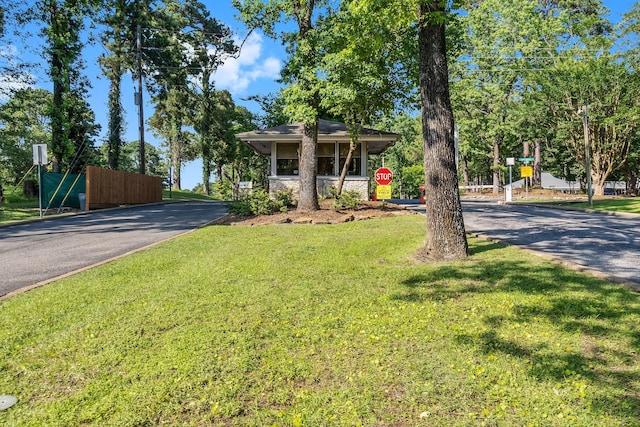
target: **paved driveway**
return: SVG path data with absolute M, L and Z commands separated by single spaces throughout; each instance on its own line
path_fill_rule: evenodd
M 501 204 L 494 200 L 477 200 L 463 199 L 462 203 L 466 231 L 522 247 L 598 274 L 607 278 L 628 284 L 640 290 L 640 215 L 614 215 L 604 212 L 589 212 L 569 210 L 521 204 Z M 394 203 L 403 204 L 423 214 L 426 205 L 417 203 L 417 200 L 393 200 Z
M 593 213 L 555 209 L 516 204 L 502 205 L 495 202 L 463 201 L 463 209 L 466 230 L 534 250 L 603 273 L 610 278 L 640 286 L 640 216 L 631 217 L 610 215 L 605 213 Z
M 16 290 L 44 282 L 79 269 L 94 265 L 184 233 L 206 224 L 227 213 L 226 205 L 220 202 L 190 201 L 131 207 L 91 212 L 87 214 L 35 222 L 0 228 L 0 297 Z

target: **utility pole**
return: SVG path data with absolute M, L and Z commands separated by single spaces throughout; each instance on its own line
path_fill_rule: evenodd
M 584 105 L 578 112 L 583 114 L 584 141 L 585 143 L 585 167 L 587 183 L 587 188 L 588 200 L 589 206 L 593 206 L 592 193 L 591 165 L 591 163 L 589 140 L 588 119 L 588 115 L 587 111 L 590 105 Z
M 137 25 L 137 45 L 136 43 L 137 58 L 138 91 L 135 98 L 135 102 L 138 106 L 139 120 L 139 156 L 140 160 L 139 171 L 140 174 L 146 174 L 145 144 L 144 137 L 144 119 L 142 89 L 143 80 L 142 75 L 142 33 L 141 26 Z

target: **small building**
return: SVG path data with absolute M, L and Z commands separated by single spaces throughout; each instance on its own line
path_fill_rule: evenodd
M 296 199 L 299 190 L 299 156 L 303 130 L 303 123 L 296 123 L 277 127 L 236 134 L 237 138 L 246 143 L 257 153 L 270 157 L 269 191 L 272 196 L 281 190 L 292 189 Z M 326 196 L 329 188 L 337 186 L 341 170 L 345 162 L 350 144 L 349 135 L 345 124 L 326 120 L 319 120 L 318 135 L 317 186 L 319 195 Z M 343 186 L 344 191 L 356 190 L 365 201 L 370 193 L 370 178 L 367 171 L 368 158 L 370 154 L 380 154 L 389 147 L 393 146 L 401 135 L 367 128 L 363 128 L 358 139 L 358 144 Z

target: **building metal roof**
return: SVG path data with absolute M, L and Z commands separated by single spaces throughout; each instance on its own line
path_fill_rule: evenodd
M 268 155 L 271 153 L 272 142 L 300 142 L 302 138 L 304 123 L 295 123 L 291 124 L 278 126 L 266 129 L 236 134 L 236 137 L 249 145 L 259 154 Z M 366 142 L 368 154 L 379 154 L 394 144 L 401 136 L 393 133 L 366 128 L 363 128 L 359 136 L 359 142 Z M 319 120 L 318 137 L 318 142 L 349 142 L 349 136 L 346 125 L 343 123 L 325 120 Z

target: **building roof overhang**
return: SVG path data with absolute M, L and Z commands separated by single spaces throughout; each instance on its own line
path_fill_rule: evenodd
M 266 129 L 236 134 L 237 138 L 246 143 L 258 154 L 269 155 L 271 152 L 273 142 L 301 142 L 303 133 L 303 123 L 296 123 L 294 124 L 283 125 Z M 379 154 L 388 148 L 394 145 L 401 136 L 397 134 L 367 128 L 363 128 L 358 138 L 359 142 L 366 142 L 367 150 L 368 154 Z M 349 142 L 349 135 L 346 125 L 343 123 L 324 120 L 319 120 L 318 135 L 318 142 Z

